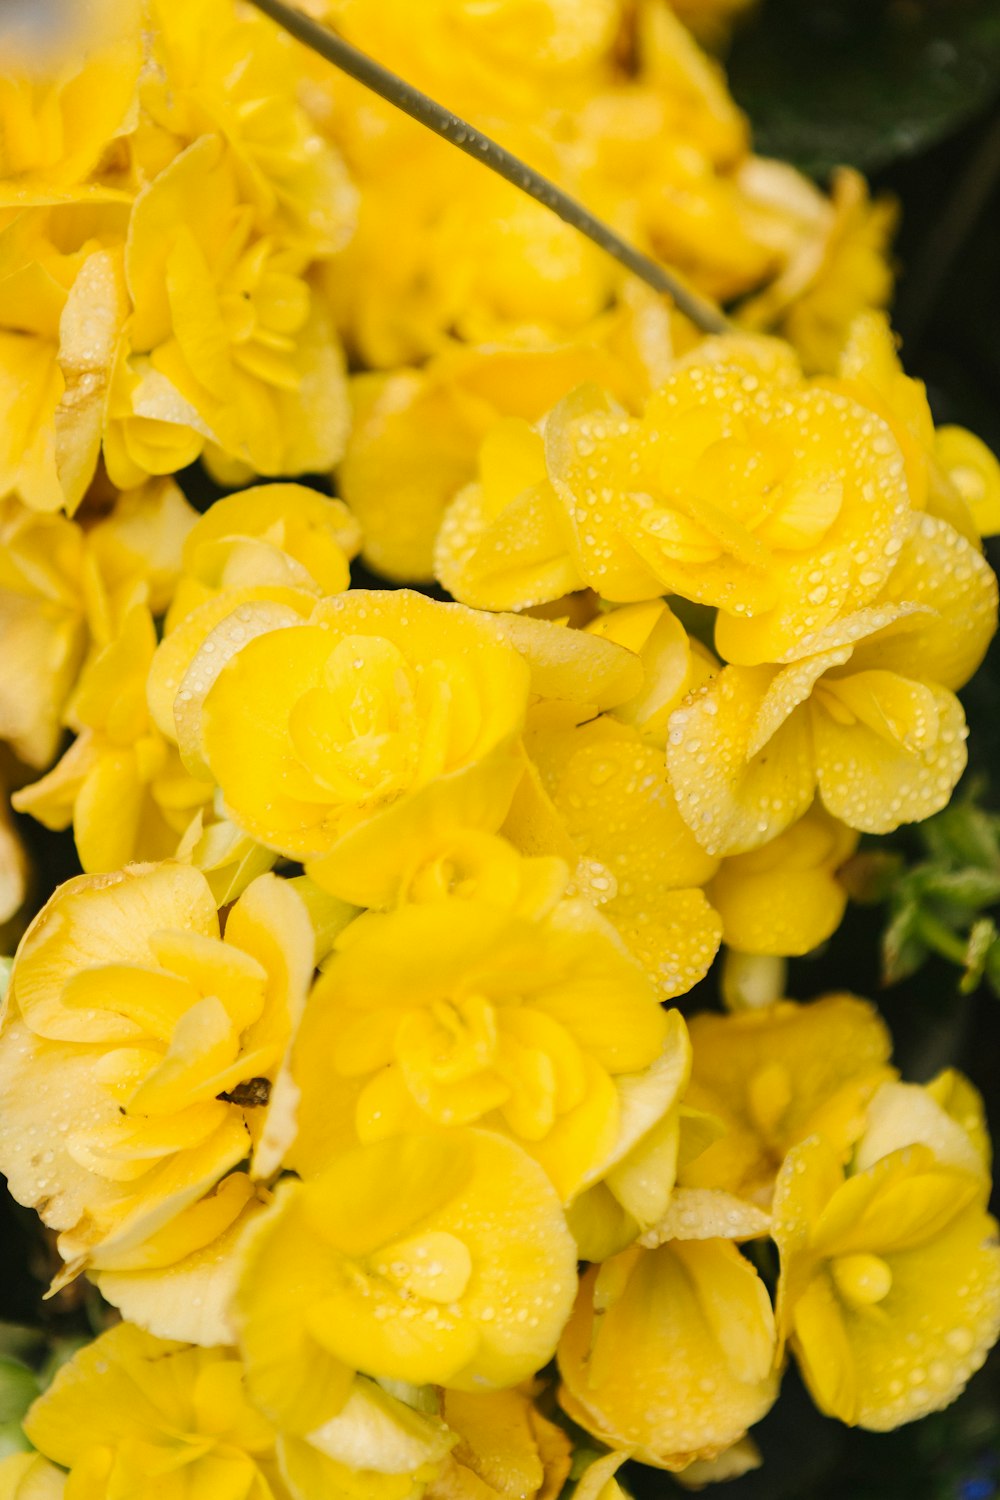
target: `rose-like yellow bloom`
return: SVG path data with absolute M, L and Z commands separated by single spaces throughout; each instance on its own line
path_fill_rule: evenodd
M 572 554 L 583 581 L 607 598 L 625 601 L 655 597 L 666 590 L 720 608 L 716 645 L 727 659 L 747 663 L 776 660 L 803 635 L 872 600 L 887 577 L 907 523 L 907 494 L 902 457 L 888 428 L 877 416 L 846 397 L 794 379 L 789 372 L 769 373 L 743 357 L 744 344 L 736 340 L 729 358 L 724 340 L 719 340 L 719 363 L 699 357 L 685 361 L 649 401 L 641 421 L 630 419 L 598 392 L 578 392 L 550 414 L 546 424 L 547 467 L 562 515 L 573 533 Z
M 99 178 L 108 173 L 116 140 L 130 128 L 142 58 L 139 5 L 114 3 L 110 0 L 87 0 L 68 8 L 66 16 L 39 27 L 33 40 L 31 27 L 20 37 L 13 18 L 4 17 L 4 76 L 0 82 L 0 209 L 78 201 L 115 195 L 102 190 Z
M 82 661 L 87 637 L 83 593 L 84 542 L 81 530 L 72 522 L 60 516 L 39 516 L 11 499 L 0 503 L 0 632 L 5 646 L 0 654 L 0 738 L 8 742 L 23 762 L 40 769 L 52 762 L 58 744 L 64 707 Z
M 777 1395 L 778 1379 L 774 1366 L 775 1322 L 767 1292 L 754 1267 L 731 1243 L 694 1224 L 689 1237 L 672 1239 L 652 1249 L 635 1246 L 583 1276 L 575 1310 L 559 1346 L 560 1401 L 569 1416 L 610 1447 L 627 1450 L 642 1462 L 673 1471 L 684 1470 L 692 1461 L 714 1457 L 736 1442 L 767 1412 Z
M 429 579 L 434 575 L 433 547 L 445 509 L 455 494 L 475 477 L 477 454 L 483 437 L 505 417 L 535 421 L 578 384 L 595 380 L 632 409 L 667 370 L 670 347 L 670 318 L 664 304 L 637 285 L 614 311 L 603 315 L 573 343 L 535 348 L 448 345 L 423 368 L 361 374 L 352 380 L 353 426 L 337 476 L 339 490 L 365 528 L 365 558 L 377 572 L 406 581 Z
M 122 486 L 133 482 L 148 458 L 132 441 L 144 438 L 143 421 L 153 419 L 189 429 L 195 458 L 207 439 L 263 475 L 329 469 L 339 456 L 345 435 L 347 410 L 341 354 L 320 302 L 307 281 L 308 253 L 282 239 L 255 233 L 252 210 L 244 198 L 237 163 L 219 136 L 205 135 L 186 148 L 139 194 L 130 219 L 125 264 L 133 311 L 128 330 L 128 354 L 146 362 L 130 366 L 138 379 L 146 368 L 159 379 L 159 401 L 138 402 L 137 390 L 124 390 L 125 406 L 113 399 L 108 411 L 114 420 L 124 411 L 123 424 L 105 432 L 105 453 L 111 477 Z
M 836 873 L 857 847 L 858 834 L 832 817 L 817 803 L 797 822 L 759 849 L 725 859 L 705 892 L 722 919 L 724 942 L 731 948 L 747 954 L 791 956 L 805 955 L 826 941 L 839 926 L 847 904 L 847 892 Z
M 785 253 L 785 265 L 771 284 L 740 307 L 736 316 L 741 325 L 758 330 L 775 330 L 790 341 L 808 371 L 835 373 L 857 316 L 870 308 L 884 308 L 891 299 L 894 280 L 889 250 L 899 214 L 894 200 L 883 196 L 872 202 L 865 179 L 851 168 L 839 168 L 833 175 L 829 199 L 784 163 L 751 159 L 740 172 L 742 190 L 762 209 L 771 208 Z
M 258 1170 L 273 1171 L 275 1147 L 267 1135 L 276 1103 L 270 1099 L 313 969 L 313 934 L 305 909 L 289 885 L 268 874 L 254 883 L 229 912 L 223 939 L 214 899 L 202 874 L 187 865 L 134 866 L 118 875 L 78 878 L 59 888 L 28 931 L 16 956 L 0 1047 L 6 1097 L 0 1151 L 13 1194 L 61 1232 L 60 1249 L 73 1268 L 124 1270 L 176 1261 L 218 1235 L 248 1203 L 245 1177 L 207 1207 L 199 1201 L 236 1165 L 253 1154 Z M 190 1215 L 145 1260 L 143 1246 L 187 1210 Z
M 448 1391 L 443 1394 L 442 1414 L 458 1440 L 441 1473 L 426 1492 L 426 1500 L 531 1500 L 556 1500 L 571 1470 L 572 1445 L 566 1432 L 540 1414 L 528 1389 L 516 1389 L 482 1394 Z
M 923 382 L 905 375 L 887 318 L 872 311 L 853 320 L 840 360 L 838 385 L 856 395 L 890 424 L 904 454 L 912 503 L 950 521 L 964 535 L 990 535 L 1000 528 L 1000 464 L 983 442 L 961 427 L 951 426 L 936 430 Z
M 309 873 L 332 893 L 350 901 L 367 885 L 366 864 L 388 840 L 422 845 L 427 822 L 441 808 L 460 808 L 465 826 L 490 831 L 501 823 L 523 765 L 515 752 L 531 685 L 539 694 L 598 704 L 631 696 L 638 664 L 625 650 L 544 621 L 485 617 L 410 593 L 354 591 L 320 602 L 306 622 L 290 608 L 245 604 L 211 633 L 187 672 L 174 703 L 182 754 L 191 767 L 215 777 L 232 820 L 261 842 L 309 863 Z M 251 739 L 256 747 L 252 759 L 240 747 Z
M 879 1430 L 891 1429 L 951 1403 L 1000 1335 L 1000 1250 L 996 1244 L 997 1224 L 985 1211 L 989 1185 L 982 1161 L 969 1138 L 922 1089 L 888 1084 L 874 1100 L 872 1126 L 858 1144 L 852 1170 L 847 1172 L 827 1141 L 813 1136 L 791 1151 L 774 1190 L 774 1232 L 782 1263 L 778 1305 L 782 1337 L 788 1337 L 813 1398 L 822 1411 L 845 1422 Z
M 85 1500 L 101 1500 L 125 1493 L 140 1495 L 154 1489 L 170 1500 L 198 1492 L 245 1496 L 249 1500 L 288 1495 L 276 1471 L 273 1428 L 246 1398 L 240 1362 L 231 1350 L 198 1349 L 156 1339 L 125 1323 L 100 1336 L 60 1369 L 50 1389 L 34 1403 L 24 1427 L 40 1451 L 69 1470 L 68 1492 Z
M 701 888 L 717 870 L 717 861 L 705 853 L 680 816 L 671 786 L 663 774 L 662 751 L 644 742 L 636 729 L 606 716 L 597 718 L 555 705 L 534 712 L 525 744 L 535 767 L 515 801 L 507 828 L 508 836 L 527 850 L 563 855 L 575 870 L 576 885 L 615 927 L 663 999 L 683 994 L 704 977 L 718 949 L 722 927 Z
M 265 1410 L 292 1430 L 311 1433 L 343 1408 L 356 1369 L 389 1380 L 442 1384 L 462 1391 L 510 1386 L 531 1375 L 550 1358 L 572 1303 L 576 1283 L 575 1250 L 554 1190 L 540 1167 L 510 1140 L 482 1130 L 410 1134 L 354 1148 L 332 1160 L 316 1178 L 281 1185 L 246 1254 L 237 1302 L 238 1325 L 252 1395 Z
M 301 1173 L 314 1175 L 330 1154 L 355 1140 L 370 1141 L 433 1125 L 480 1124 L 512 1135 L 544 1166 L 565 1202 L 600 1174 L 624 1127 L 630 1088 L 668 1052 L 687 1056 L 683 1024 L 670 1026 L 642 972 L 617 943 L 612 929 L 585 903 L 563 903 L 539 919 L 520 917 L 477 901 L 452 899 L 412 906 L 354 923 L 342 934 L 309 1003 L 291 1062 L 298 1091 L 298 1136 L 287 1159 Z M 672 1103 L 669 1084 L 659 1114 Z
M 688 1163 L 681 1176 L 687 1186 L 720 1188 L 768 1203 L 776 1172 L 792 1146 L 813 1133 L 822 1136 L 837 1159 L 845 1161 L 865 1126 L 867 1105 L 876 1089 L 892 1072 L 888 1065 L 892 1045 L 886 1029 L 872 1004 L 847 995 L 832 995 L 802 1006 L 790 1001 L 732 1015 L 699 1014 L 689 1022 L 694 1064 L 685 1102 L 722 1122 L 726 1132 Z
M 0 219 L 0 407 L 5 412 L 0 434 L 0 497 L 13 493 L 34 510 L 76 509 L 95 472 L 100 451 L 105 402 L 117 343 L 128 309 L 122 269 L 122 210 L 64 211 L 39 209 Z
M 37 1453 L 18 1453 L 12 1454 L 0 1461 L 0 1500 L 63 1500 L 66 1480 L 66 1475 Z
M 729 666 L 676 710 L 671 718 L 667 759 L 681 814 L 705 848 L 717 854 L 740 854 L 767 842 L 800 818 L 818 793 L 827 811 L 853 829 L 880 834 L 927 817 L 945 806 L 966 764 L 964 713 L 955 693 L 976 670 L 996 629 L 997 582 L 978 550 L 943 520 L 916 513 L 887 582 L 874 604 L 806 637 L 775 666 Z

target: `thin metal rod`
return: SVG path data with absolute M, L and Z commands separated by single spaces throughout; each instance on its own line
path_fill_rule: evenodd
M 394 106 L 480 162 L 551 210 L 659 293 L 670 296 L 677 308 L 705 333 L 729 332 L 731 325 L 716 305 L 689 289 L 661 265 L 626 242 L 569 195 L 479 130 L 388 70 L 337 34 L 281 0 L 250 0 L 257 7 L 291 35 Z

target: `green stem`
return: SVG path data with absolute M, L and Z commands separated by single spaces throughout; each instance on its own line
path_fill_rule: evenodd
M 965 968 L 967 954 L 967 941 L 958 936 L 946 924 L 926 910 L 921 910 L 918 920 L 918 934 L 927 946 L 956 965 Z
M 489 137 L 388 70 L 329 29 L 280 0 L 250 0 L 253 4 L 291 35 L 375 93 L 489 168 L 556 214 L 658 292 L 671 297 L 678 309 L 706 334 L 732 330 L 727 318 L 714 304 L 686 287 L 676 276 L 617 235 L 576 200 Z

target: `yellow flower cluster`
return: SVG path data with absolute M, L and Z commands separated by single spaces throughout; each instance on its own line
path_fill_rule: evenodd
M 102 458 L 112 482 L 124 491 L 182 468 L 201 454 L 266 474 L 328 469 L 342 451 L 346 420 L 343 362 L 329 309 L 311 283 L 318 266 L 340 249 L 352 229 L 356 199 L 341 160 L 297 100 L 305 78 L 299 52 L 267 22 L 229 0 L 96 2 L 86 7 L 85 45 L 72 27 L 50 49 L 6 57 L 0 103 L 0 398 L 6 415 L 0 440 L 0 496 L 14 494 L 35 511 L 76 510 Z
M 585 978 L 568 987 L 554 951 L 513 954 L 518 920 L 495 908 L 488 964 L 450 912 L 419 938 L 422 918 L 444 916 L 439 902 L 399 908 L 413 928 L 405 949 L 362 918 L 356 938 L 348 925 L 310 990 L 315 933 L 294 882 L 264 875 L 231 908 L 222 939 L 201 875 L 164 864 L 62 889 L 19 952 L 0 1053 L 10 1096 L 0 1154 L 15 1191 L 63 1231 L 59 1240 L 129 1317 L 76 1355 L 29 1411 L 24 1430 L 42 1457 L 15 1457 L 0 1470 L 0 1493 L 22 1497 L 69 1494 L 104 1500 L 157 1479 L 165 1496 L 199 1493 L 309 1500 L 324 1494 L 394 1500 L 556 1495 L 569 1470 L 570 1444 L 538 1372 L 557 1354 L 560 1407 L 610 1450 L 579 1491 L 596 1495 L 622 1459 L 719 1478 L 756 1462 L 745 1433 L 774 1403 L 789 1346 L 821 1411 L 878 1430 L 914 1419 L 954 1399 L 1000 1332 L 1000 1254 L 986 1206 L 990 1183 L 981 1103 L 964 1078 L 945 1072 L 924 1088 L 896 1081 L 886 1031 L 868 1002 L 840 995 L 685 1023 L 637 989 L 632 1005 L 646 1029 L 611 1013 L 590 945 L 580 949 Z M 782 1260 L 774 1304 L 745 1246 L 770 1235 Z M 513 1009 L 495 992 L 513 970 L 533 978 L 534 1003 Z M 451 947 L 454 969 L 423 1002 L 415 985 Z M 371 1008 L 360 1004 L 359 977 L 381 950 Z M 568 1144 L 587 1141 L 591 1161 L 574 1177 Z
M 735 967 L 809 953 L 836 931 L 847 899 L 837 875 L 862 833 L 884 833 L 944 807 L 966 763 L 959 698 L 996 629 L 997 587 L 979 538 L 1000 528 L 1000 465 L 970 432 L 935 427 L 922 386 L 904 374 L 884 315 L 886 214 L 848 173 L 827 201 L 782 165 L 756 160 L 718 72 L 660 0 L 434 0 L 426 6 L 335 0 L 308 8 L 505 140 L 706 291 L 740 303 L 741 330 L 706 339 L 559 222 L 329 73 L 238 0 L 93 0 L 54 53 L 21 39 L 0 92 L 0 765 L 15 810 L 74 836 L 81 871 L 24 914 L 0 1026 L 0 1171 L 56 1237 L 63 1286 L 84 1273 L 124 1318 L 64 1366 L 25 1421 L 35 1451 L 0 1464 L 0 1500 L 222 1497 L 241 1500 L 555 1500 L 572 1470 L 566 1417 L 608 1449 L 579 1480 L 578 1500 L 614 1500 L 626 1457 L 706 1482 L 754 1466 L 749 1430 L 774 1403 L 789 1352 L 823 1412 L 877 1430 L 954 1400 L 1000 1331 L 1000 1283 L 981 1104 L 961 1076 L 902 1084 L 874 1007 L 847 995 L 766 1004 L 731 1015 L 666 1008 L 705 979 L 724 941 Z M 5 801 L 0 829 L 0 924 L 24 909 L 30 876 Z M 200 458 L 225 494 L 199 515 L 173 476 Z M 434 589 L 350 587 L 360 550 L 385 577 Z M 782 1262 L 773 1298 L 753 1246 L 770 1236 Z M 288 478 L 336 469 L 337 499 Z M 365 367 L 346 380 L 341 338 Z

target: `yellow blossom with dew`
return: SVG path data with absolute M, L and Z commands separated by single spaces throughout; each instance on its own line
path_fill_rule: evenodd
M 695 1460 L 712 1459 L 743 1437 L 747 1429 L 766 1414 L 778 1394 L 778 1377 L 775 1368 L 775 1321 L 767 1291 L 750 1261 L 731 1243 L 741 1230 L 720 1233 L 715 1225 L 693 1225 L 686 1236 L 669 1239 L 651 1249 L 637 1245 L 583 1275 L 576 1307 L 559 1345 L 560 1401 L 568 1415 L 598 1439 L 653 1466 L 680 1472 Z
M 566 1432 L 539 1412 L 530 1389 L 521 1388 L 484 1394 L 449 1391 L 442 1393 L 442 1415 L 458 1440 L 442 1470 L 426 1491 L 426 1500 L 508 1500 L 515 1495 L 524 1500 L 555 1500 L 570 1472 L 572 1445 Z
M 7 1094 L 0 1151 L 12 1192 L 60 1232 L 59 1244 L 71 1270 L 143 1268 L 144 1245 L 189 1209 L 193 1212 L 158 1251 L 178 1260 L 228 1227 L 249 1201 L 246 1177 L 207 1209 L 198 1203 L 239 1163 L 251 1156 L 270 1173 L 275 1150 L 267 1128 L 282 1115 L 271 1096 L 312 975 L 314 938 L 306 910 L 288 884 L 268 874 L 255 882 L 229 912 L 223 939 L 216 905 L 204 876 L 187 865 L 134 866 L 120 874 L 78 877 L 59 888 L 29 929 L 16 955 L 0 1047 Z
M 774 838 L 807 811 L 817 790 L 827 812 L 857 831 L 882 833 L 925 818 L 945 806 L 966 764 L 964 712 L 955 694 L 977 668 L 996 629 L 997 580 L 978 550 L 944 521 L 920 513 L 913 515 L 890 576 L 873 604 L 803 638 L 779 666 L 729 666 L 676 710 L 671 718 L 667 759 L 681 814 L 704 847 L 718 854 L 742 854 Z
M 426 822 L 439 807 L 460 806 L 466 826 L 490 831 L 501 823 L 522 768 L 516 749 L 531 687 L 543 695 L 601 703 L 634 693 L 638 665 L 630 653 L 547 622 L 510 617 L 487 618 L 407 592 L 354 591 L 319 602 L 306 622 L 290 608 L 262 604 L 242 606 L 210 634 L 181 683 L 173 706 L 182 756 L 190 767 L 215 779 L 231 819 L 260 842 L 308 862 L 310 873 L 333 894 L 349 901 L 386 839 L 422 843 Z M 257 748 L 251 761 L 241 753 L 242 724 Z
M 534 422 L 578 384 L 592 380 L 608 388 L 629 407 L 637 406 L 669 365 L 671 337 L 667 308 L 640 286 L 570 343 L 533 347 L 447 345 L 423 367 L 360 374 L 352 379 L 353 425 L 337 475 L 338 489 L 360 521 L 365 533 L 365 558 L 376 571 L 393 578 L 414 582 L 434 575 L 434 545 L 443 515 L 455 494 L 475 478 L 479 445 L 491 429 L 508 417 Z
M 981 1363 L 1000 1332 L 1000 1253 L 995 1222 L 985 1210 L 989 1184 L 974 1143 L 931 1097 L 915 1087 L 889 1084 L 874 1098 L 871 1123 L 846 1169 L 826 1140 L 813 1136 L 792 1150 L 778 1178 L 774 1199 L 774 1232 L 782 1263 L 778 1300 L 781 1335 L 788 1338 L 813 1398 L 822 1411 L 847 1423 L 877 1430 L 891 1429 L 951 1403 Z
M 886 580 L 907 525 L 908 501 L 902 457 L 889 430 L 878 417 L 847 397 L 743 362 L 739 340 L 728 359 L 721 339 L 719 363 L 689 358 L 650 399 L 641 420 L 631 419 L 598 391 L 578 391 L 553 411 L 546 422 L 547 471 L 572 534 L 572 555 L 583 581 L 606 598 L 623 602 L 653 598 L 667 590 L 719 608 L 716 645 L 727 660 L 750 664 L 780 658 L 805 632 L 819 630 L 845 610 L 867 604 Z
M 662 1013 L 642 971 L 622 949 L 612 929 L 585 903 L 565 902 L 540 915 L 519 916 L 478 901 L 452 898 L 364 917 L 344 930 L 309 1003 L 291 1062 L 298 1093 L 298 1134 L 287 1159 L 301 1174 L 315 1175 L 330 1154 L 355 1140 L 374 1141 L 433 1126 L 478 1125 L 511 1135 L 544 1166 L 565 1202 L 598 1176 L 611 1159 L 626 1117 L 630 1090 L 664 1058 L 686 1057 L 684 1025 Z M 672 1074 L 658 1091 L 652 1123 L 668 1109 L 678 1085 Z
M 0 1463 L 0 1500 L 63 1500 L 66 1480 L 66 1474 L 37 1453 L 14 1453 L 4 1458 Z
M 678 812 L 672 788 L 664 776 L 662 751 L 642 740 L 637 730 L 608 716 L 596 717 L 557 704 L 541 707 L 531 715 L 525 742 L 532 765 L 516 797 L 506 827 L 508 837 L 528 851 L 561 855 L 570 863 L 577 887 L 614 926 L 663 999 L 683 994 L 704 977 L 718 949 L 722 926 L 701 889 L 717 870 L 717 861 L 698 844 Z
M 889 1066 L 891 1043 L 885 1026 L 872 1004 L 848 995 L 831 995 L 805 1005 L 787 1001 L 734 1015 L 699 1014 L 689 1023 L 694 1058 L 686 1104 L 720 1121 L 725 1131 L 687 1164 L 682 1178 L 688 1187 L 720 1188 L 768 1203 L 776 1173 L 791 1147 L 813 1133 L 821 1135 L 839 1160 L 846 1160 L 865 1125 L 867 1104 L 878 1087 L 893 1073 Z
M 152 418 L 190 428 L 196 442 L 192 457 L 197 457 L 206 440 L 263 475 L 329 469 L 339 456 L 345 436 L 347 409 L 341 354 L 324 309 L 306 279 L 309 254 L 280 238 L 255 234 L 252 210 L 243 197 L 237 164 L 218 136 L 202 135 L 139 193 L 132 212 L 125 252 L 126 275 L 133 308 L 128 331 L 129 356 L 147 360 L 150 373 L 161 380 L 162 407 L 137 408 L 134 391 L 123 431 L 110 427 L 104 442 L 111 478 L 124 485 L 143 457 L 130 443 L 129 423 Z M 183 419 L 183 407 L 195 414 L 194 421 Z
M 513 1142 L 490 1132 L 471 1129 L 414 1133 L 363 1145 L 334 1157 L 315 1178 L 280 1185 L 271 1212 L 259 1222 L 246 1253 L 237 1301 L 239 1336 L 254 1401 L 292 1430 L 309 1433 L 341 1411 L 357 1369 L 380 1378 L 474 1390 L 507 1387 L 527 1378 L 550 1358 L 572 1303 L 576 1282 L 575 1251 L 555 1191 L 540 1167 Z
M 857 847 L 858 834 L 830 816 L 820 804 L 815 804 L 799 820 L 769 842 L 749 852 L 725 859 L 705 891 L 723 921 L 723 941 L 731 948 L 747 954 L 801 956 L 820 946 L 837 930 L 846 908 L 848 893 L 836 874 Z

